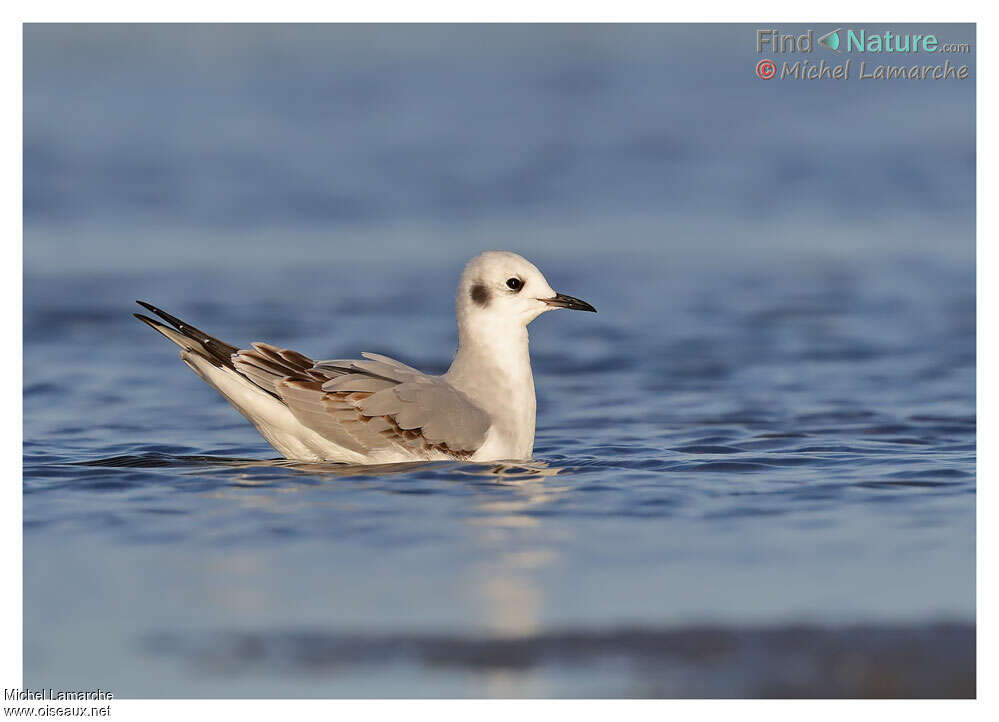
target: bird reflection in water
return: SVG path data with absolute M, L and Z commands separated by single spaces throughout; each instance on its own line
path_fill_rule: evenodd
M 468 505 L 462 515 L 467 544 L 475 550 L 473 565 L 463 572 L 464 578 L 456 581 L 455 589 L 465 598 L 469 617 L 463 625 L 491 637 L 528 637 L 543 631 L 545 599 L 543 579 L 559 562 L 560 550 L 570 539 L 568 526 L 543 513 L 572 488 L 554 478 L 570 470 L 539 460 L 475 464 L 442 461 L 367 465 L 302 462 L 282 459 L 258 460 L 211 456 L 182 456 L 154 455 L 138 457 L 118 457 L 86 463 L 101 466 L 188 466 L 200 476 L 222 475 L 220 486 L 202 493 L 207 497 L 227 500 L 254 507 L 275 507 L 275 492 L 289 493 L 306 492 L 326 483 L 367 482 L 382 478 L 424 484 L 433 480 L 463 484 L 471 494 L 461 496 Z M 517 672 L 505 668 L 488 671 L 490 694 L 502 696 L 523 684 Z M 384 489 L 395 491 L 395 484 Z
M 544 517 L 532 512 L 548 507 L 568 490 L 569 486 L 552 483 L 557 475 L 566 470 L 539 460 L 482 464 L 457 464 L 451 462 L 398 463 L 381 465 L 360 465 L 309 463 L 284 460 L 257 461 L 214 459 L 215 463 L 232 468 L 278 467 L 328 479 L 371 478 L 398 475 L 432 475 L 456 481 L 468 481 L 475 491 L 465 522 L 469 534 L 468 542 L 476 548 L 479 561 L 468 574 L 465 590 L 475 623 L 483 632 L 503 636 L 529 635 L 539 631 L 544 600 L 538 577 L 558 562 L 560 548 L 567 540 L 568 530 L 562 525 L 544 524 Z M 240 487 L 270 482 L 250 473 L 237 476 Z M 508 493 L 497 494 L 497 486 L 506 489 Z

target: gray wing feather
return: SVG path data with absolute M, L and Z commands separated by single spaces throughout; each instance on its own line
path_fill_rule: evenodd
M 490 424 L 488 415 L 465 395 L 438 377 L 421 376 L 376 393 L 358 402 L 358 408 L 366 415 L 391 415 L 402 429 L 420 429 L 424 438 L 432 444 L 442 444 L 451 449 L 475 449 L 483 443 Z
M 392 367 L 402 373 L 420 376 L 425 375 L 421 371 L 389 357 L 380 354 L 368 352 L 362 352 L 361 354 L 364 358 L 376 361 Z
M 292 380 L 279 383 L 279 392 L 293 414 L 309 428 L 345 447 L 363 453 L 394 447 L 403 449 L 417 456 L 426 452 L 426 443 L 421 434 L 412 432 L 405 434 L 391 415 L 369 416 L 359 411 L 357 404 L 360 395 L 323 392 L 315 387 L 309 388 Z
M 320 372 L 354 373 L 359 372 L 393 381 L 400 382 L 410 377 L 423 374 L 402 364 L 397 366 L 385 363 L 381 361 L 369 359 L 348 359 L 344 360 L 335 360 L 316 362 L 314 369 Z
M 410 406 L 411 412 L 407 419 L 420 427 L 425 438 L 432 443 L 446 444 L 449 448 L 476 449 L 483 444 L 490 425 L 489 416 L 464 394 L 442 380 L 427 379 L 433 383 L 410 382 L 397 387 L 397 394 Z
M 321 388 L 325 391 L 366 392 L 373 393 L 390 388 L 396 383 L 382 378 L 365 376 L 360 374 L 345 374 L 335 379 L 325 383 Z
M 397 413 L 401 410 L 401 401 L 395 393 L 395 386 L 378 392 L 359 402 L 359 409 L 366 415 L 370 416 L 393 415 Z

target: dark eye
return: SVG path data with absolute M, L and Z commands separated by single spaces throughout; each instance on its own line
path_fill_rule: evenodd
M 523 287 L 523 281 L 516 277 L 510 277 L 506 282 L 506 284 L 511 290 L 518 291 Z

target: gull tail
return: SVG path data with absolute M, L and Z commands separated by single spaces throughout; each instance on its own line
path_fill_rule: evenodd
M 222 341 L 146 302 L 136 302 L 167 323 L 142 314 L 133 314 L 181 348 L 180 357 L 192 370 L 253 424 L 265 439 L 287 458 L 309 461 L 317 461 L 327 458 L 335 458 L 338 451 L 312 431 L 304 427 L 275 392 L 256 383 L 234 366 L 233 357 L 241 350 Z
M 168 313 L 144 301 L 137 301 L 138 304 L 169 323 L 171 327 L 145 315 L 137 313 L 133 315 L 185 350 L 193 352 L 203 357 L 214 366 L 235 370 L 232 357 L 239 349 L 212 336 Z

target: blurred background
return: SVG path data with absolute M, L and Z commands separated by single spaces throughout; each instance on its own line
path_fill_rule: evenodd
M 945 58 L 970 67 L 970 80 L 858 80 L 843 81 L 758 79 L 755 25 L 70 25 L 24 26 L 25 685 L 108 689 L 120 696 L 966 696 L 974 693 L 975 317 L 975 26 L 869 26 L 868 32 L 935 32 L 941 42 L 968 42 L 973 52 Z M 435 373 L 445 370 L 454 347 L 453 292 L 463 262 L 488 247 L 515 250 L 537 263 L 555 288 L 593 302 L 600 314 L 550 314 L 531 327 L 539 405 L 537 467 L 504 469 L 442 464 L 395 474 L 279 466 L 257 433 L 175 358 L 174 348 L 130 317 L 136 298 L 146 299 L 238 346 L 261 339 L 323 359 L 380 351 Z M 867 57 L 868 62 L 944 62 L 924 55 Z M 844 60 L 820 47 L 810 56 L 772 56 L 776 60 Z
M 279 265 L 345 259 L 457 254 L 454 264 L 485 243 L 549 254 L 607 249 L 657 252 L 667 258 L 689 248 L 771 254 L 788 251 L 835 255 L 892 251 L 931 252 L 968 262 L 973 255 L 974 162 L 974 82 L 762 81 L 755 77 L 755 26 L 492 26 L 43 26 L 25 29 L 25 262 L 29 272 L 59 265 L 147 269 L 157 263 L 186 264 L 190 253 L 215 262 Z M 951 42 L 974 41 L 971 27 L 941 25 L 938 34 Z M 948 57 L 973 68 L 974 55 Z M 781 32 L 799 34 L 808 28 L 788 25 Z M 896 32 L 925 30 L 899 25 Z

